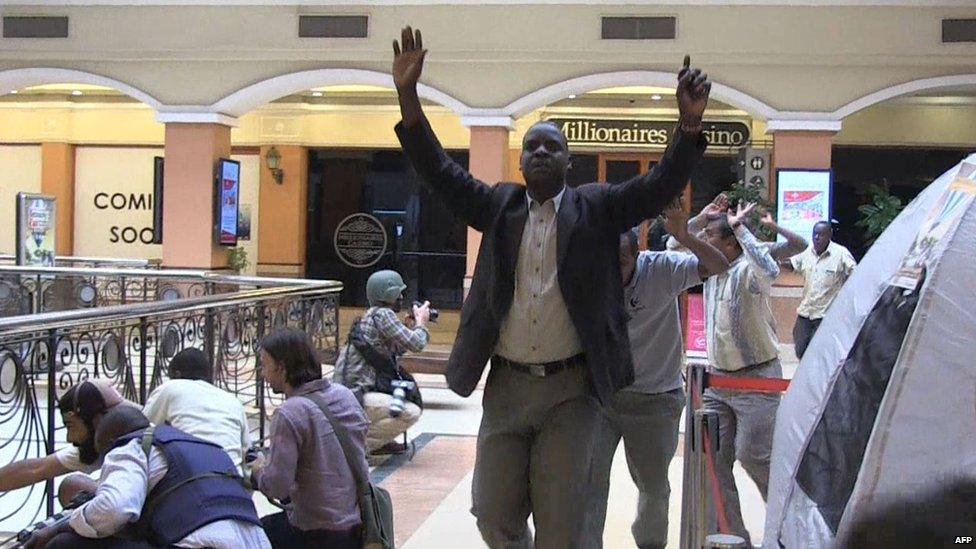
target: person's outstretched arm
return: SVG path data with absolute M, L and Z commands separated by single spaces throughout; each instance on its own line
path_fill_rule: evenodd
M 787 263 L 790 258 L 806 250 L 808 246 L 807 242 L 803 237 L 792 231 L 784 227 L 777 224 L 770 212 L 766 211 L 760 221 L 764 225 L 778 234 L 782 235 L 786 240 L 786 242 L 773 244 L 769 250 L 770 255 L 777 261 Z
M 701 280 L 728 270 L 729 265 L 727 258 L 716 248 L 689 232 L 687 215 L 679 204 L 675 204 L 665 212 L 665 228 L 679 243 L 693 253 L 698 258 L 698 273 Z
M 395 40 L 393 44 L 394 58 L 392 71 L 399 101 L 402 120 L 395 129 L 403 150 L 422 179 L 448 206 L 457 217 L 476 230 L 484 231 L 491 219 L 491 201 L 492 187 L 476 179 L 447 155 L 434 134 L 423 112 L 417 89 L 427 51 L 423 46 L 421 32 L 408 26 L 402 30 L 402 45 Z
M 15 462 L 0 468 L 0 493 L 32 485 L 70 472 L 70 470 L 61 463 L 54 454 L 43 457 L 27 459 Z
M 650 171 L 621 184 L 607 186 L 608 204 L 611 221 L 616 232 L 622 232 L 646 219 L 655 217 L 680 195 L 687 184 L 693 170 L 700 160 L 707 144 L 702 132 L 702 118 L 708 99 L 711 84 L 701 71 L 690 67 L 690 58 L 686 55 L 683 67 L 679 73 L 676 96 L 679 108 L 679 120 L 673 141 L 668 147 L 659 163 Z
M 757 276 L 766 283 L 771 284 L 779 275 L 780 271 L 776 261 L 769 252 L 768 248 L 762 245 L 745 225 L 744 221 L 756 204 L 750 203 L 744 205 L 740 203 L 735 213 L 730 209 L 728 213 L 728 223 L 733 230 L 742 250 L 743 254 Z

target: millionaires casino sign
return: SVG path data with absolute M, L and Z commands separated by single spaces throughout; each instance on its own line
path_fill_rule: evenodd
M 674 120 L 593 119 L 571 118 L 551 118 L 550 121 L 554 123 L 561 129 L 570 145 L 626 147 L 666 147 L 673 139 L 677 124 Z M 716 121 L 704 121 L 703 126 L 703 133 L 708 139 L 711 146 L 741 147 L 748 144 L 750 137 L 749 126 L 742 122 Z

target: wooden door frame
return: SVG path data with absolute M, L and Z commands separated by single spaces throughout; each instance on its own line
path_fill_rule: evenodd
M 607 160 L 616 161 L 640 161 L 640 171 L 644 174 L 649 168 L 650 162 L 660 162 L 664 152 L 598 152 L 598 181 L 606 183 L 606 164 Z M 688 292 L 684 291 L 679 295 L 679 313 L 683 347 L 681 352 L 685 352 L 688 335 L 687 319 L 688 315 Z M 650 223 L 645 220 L 640 225 L 638 233 L 639 248 L 642 252 L 647 249 L 647 239 Z M 687 185 L 683 191 L 681 200 L 685 211 L 690 213 L 691 203 L 691 186 Z

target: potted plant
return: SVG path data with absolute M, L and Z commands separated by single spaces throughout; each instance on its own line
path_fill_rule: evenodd
M 238 274 L 240 274 L 247 268 L 249 264 L 247 252 L 244 248 L 238 246 L 228 250 L 228 266 Z
M 862 219 L 856 222 L 857 226 L 862 227 L 865 231 L 866 242 L 869 247 L 881 234 L 900 212 L 904 206 L 899 198 L 890 194 L 886 187 L 872 184 L 869 188 L 870 202 L 859 206 L 858 211 L 862 214 Z

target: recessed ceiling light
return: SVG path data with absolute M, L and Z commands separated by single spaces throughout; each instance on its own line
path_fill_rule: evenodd
M 83 95 L 83 92 L 79 90 L 73 90 L 71 93 L 72 96 L 79 96 Z
M 574 94 L 572 94 L 567 97 L 570 99 L 574 99 L 578 96 Z
M 655 101 L 660 101 L 662 98 L 662 96 L 655 94 L 651 96 L 651 99 Z
M 320 91 L 314 91 L 313 93 L 312 91 L 312 96 L 317 97 L 322 97 L 323 95 L 324 94 Z

